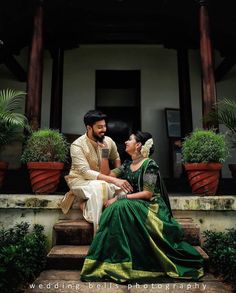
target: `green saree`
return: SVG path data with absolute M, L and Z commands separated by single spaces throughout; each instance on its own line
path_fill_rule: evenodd
M 147 159 L 137 171 L 132 172 L 130 168 L 131 162 L 126 162 L 119 168 L 114 169 L 113 171 L 118 177 L 129 180 L 134 189 L 134 193 L 143 190 L 153 191 L 153 196 L 150 201 L 144 200 L 135 200 L 123 199 L 115 202 L 103 211 L 99 224 L 99 228 L 92 243 L 82 269 L 81 276 L 81 281 L 111 281 L 119 283 L 143 281 L 152 281 L 161 276 L 196 280 L 203 275 L 203 260 L 199 253 L 187 242 L 182 241 L 183 232 L 180 226 L 172 216 L 160 193 L 160 189 L 157 183 L 158 166 L 153 160 Z

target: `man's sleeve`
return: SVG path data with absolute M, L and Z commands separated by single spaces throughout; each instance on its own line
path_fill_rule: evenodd
M 120 158 L 119 154 L 117 150 L 117 147 L 114 141 L 112 139 L 111 142 L 111 147 L 110 152 L 109 159 L 114 161 L 115 160 L 120 160 Z
M 99 174 L 99 172 L 92 170 L 91 170 L 88 162 L 83 151 L 82 147 L 78 145 L 72 144 L 70 150 L 72 162 L 72 169 L 74 169 L 76 171 L 86 179 L 91 180 L 96 180 Z

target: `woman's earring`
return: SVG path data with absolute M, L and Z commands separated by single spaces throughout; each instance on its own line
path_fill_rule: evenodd
M 139 154 L 140 154 L 142 144 L 141 146 L 141 143 L 138 143 L 136 147 L 136 153 Z

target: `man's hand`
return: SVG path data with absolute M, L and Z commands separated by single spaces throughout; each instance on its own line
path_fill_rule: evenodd
M 118 178 L 114 178 L 114 179 L 113 183 L 117 186 L 121 188 L 124 192 L 128 193 L 132 193 L 133 192 L 133 188 L 127 180 L 120 179 Z

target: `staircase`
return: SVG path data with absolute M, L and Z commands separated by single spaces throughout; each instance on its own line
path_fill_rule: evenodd
M 51 250 L 47 256 L 47 269 L 68 270 L 74 269 L 79 270 L 82 268 L 83 263 L 86 256 L 91 242 L 93 237 L 93 225 L 89 223 L 84 220 L 62 220 L 54 225 L 53 232 L 53 246 Z M 207 269 L 208 260 L 208 256 L 203 250 L 200 246 L 200 227 L 189 218 L 177 218 L 177 221 L 182 225 L 184 232 L 184 240 L 188 242 L 194 246 L 204 258 Z

